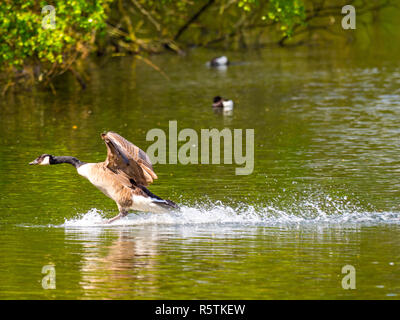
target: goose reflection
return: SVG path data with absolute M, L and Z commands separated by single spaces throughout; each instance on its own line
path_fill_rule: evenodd
M 80 287 L 83 289 L 85 297 L 107 299 L 120 299 L 124 297 L 133 295 L 138 297 L 149 296 L 153 294 L 157 290 L 158 280 L 157 263 L 159 235 L 151 228 L 146 228 L 146 230 L 118 230 L 98 228 L 91 228 L 89 229 L 72 230 L 66 229 L 66 236 L 71 239 L 76 240 L 83 244 L 80 272 L 81 276 Z

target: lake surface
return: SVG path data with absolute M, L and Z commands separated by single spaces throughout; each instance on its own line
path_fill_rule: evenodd
M 208 69 L 205 65 L 206 60 L 223 53 L 197 49 L 182 57 L 167 54 L 153 57 L 152 61 L 164 71 L 168 79 L 145 64 L 130 57 L 94 61 L 89 68 L 90 82 L 86 91 L 80 91 L 72 78 L 62 78 L 56 84 L 57 96 L 47 92 L 30 92 L 2 97 L 0 108 L 0 299 L 400 299 L 400 65 L 397 54 L 381 50 L 293 48 L 229 53 L 233 64 L 225 70 Z M 106 149 L 99 135 L 104 131 L 115 131 L 145 150 L 154 142 L 146 140 L 146 133 L 157 127 L 168 133 L 169 121 L 177 120 L 178 131 L 190 127 L 200 134 L 201 129 L 254 129 L 254 172 L 249 175 L 235 175 L 236 164 L 154 164 L 159 179 L 148 189 L 161 197 L 173 200 L 181 206 L 181 211 L 164 214 L 133 213 L 112 225 L 104 226 L 100 222 L 117 214 L 117 206 L 68 165 L 45 167 L 28 166 L 28 163 L 43 153 L 75 156 L 84 162 L 99 162 L 105 159 Z M 211 107 L 212 99 L 217 94 L 235 101 L 233 114 L 214 113 Z M 352 265 L 356 273 L 356 289 L 342 289 L 342 267 Z M 56 289 L 42 289 L 42 267 L 54 266 L 56 274 Z

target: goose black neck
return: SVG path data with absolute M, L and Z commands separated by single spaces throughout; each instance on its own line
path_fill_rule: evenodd
M 82 165 L 86 163 L 84 162 L 83 162 L 76 158 L 71 156 L 54 156 L 50 159 L 50 163 L 51 165 L 56 164 L 68 163 L 72 165 L 76 168 L 78 168 Z

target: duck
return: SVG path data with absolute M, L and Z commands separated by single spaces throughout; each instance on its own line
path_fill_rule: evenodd
M 213 67 L 217 67 L 226 66 L 230 64 L 229 59 L 225 56 L 221 56 L 219 57 L 213 58 L 212 60 L 207 63 L 207 65 Z
M 109 131 L 100 135 L 107 147 L 107 156 L 105 162 L 93 163 L 87 163 L 71 156 L 55 156 L 48 154 L 43 154 L 28 164 L 31 165 L 46 165 L 69 164 L 75 167 L 78 174 L 84 177 L 108 197 L 115 201 L 119 210 L 119 214 L 112 218 L 106 221 L 106 223 L 111 223 L 127 215 L 129 211 L 134 210 L 155 213 L 165 213 L 179 208 L 175 203 L 170 200 L 165 200 L 150 192 L 147 186 L 151 184 L 154 180 L 158 178 L 153 169 L 152 164 L 148 156 L 144 151 L 115 132 Z
M 213 102 L 212 107 L 215 108 L 220 108 L 224 111 L 232 111 L 233 109 L 234 104 L 232 100 L 225 100 L 219 96 L 217 96 L 213 98 Z

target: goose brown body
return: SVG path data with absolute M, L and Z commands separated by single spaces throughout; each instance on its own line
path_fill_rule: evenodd
M 119 210 L 119 215 L 109 220 L 111 222 L 124 216 L 131 210 L 137 210 L 158 213 L 162 213 L 177 208 L 176 204 L 169 200 L 164 200 L 150 192 L 146 187 L 154 181 L 157 177 L 152 167 L 151 161 L 144 151 L 115 132 L 108 132 L 101 135 L 107 147 L 107 156 L 105 162 L 93 163 L 84 163 L 73 157 L 57 157 L 45 154 L 41 156 L 29 164 L 50 164 L 69 163 L 75 166 L 79 174 L 87 179 L 107 196 L 116 202 Z

